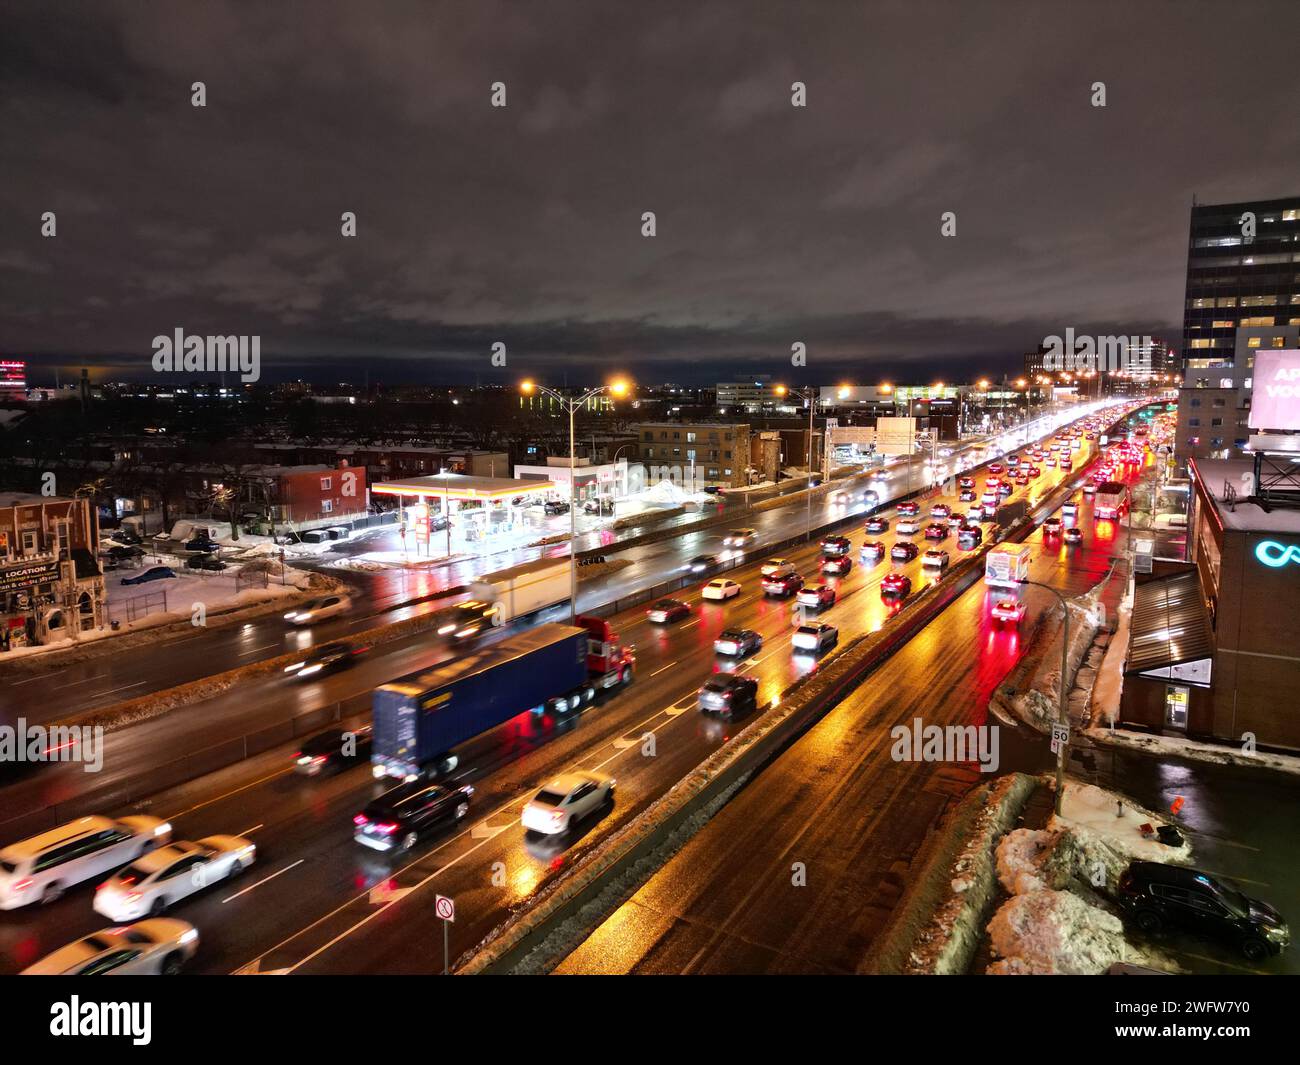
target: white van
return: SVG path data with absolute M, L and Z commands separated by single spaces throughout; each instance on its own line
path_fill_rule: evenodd
M 116 820 L 100 816 L 87 816 L 0 850 L 0 910 L 15 909 L 33 902 L 51 903 L 72 886 L 117 868 L 157 847 L 170 841 L 172 828 L 168 822 L 148 815 L 132 815 Z

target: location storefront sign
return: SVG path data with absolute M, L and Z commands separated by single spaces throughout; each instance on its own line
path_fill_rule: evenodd
M 50 560 L 44 562 L 27 564 L 0 570 L 0 592 L 7 592 L 37 584 L 53 582 L 59 580 L 59 560 Z

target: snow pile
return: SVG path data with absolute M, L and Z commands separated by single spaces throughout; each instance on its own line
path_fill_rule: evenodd
M 1035 890 L 1015 897 L 1001 907 L 988 926 L 993 951 L 1001 957 L 987 968 L 987 973 L 995 975 L 1083 975 L 1100 973 L 1117 961 L 1128 959 L 1133 952 L 1125 942 L 1122 922 L 1111 913 L 1091 905 L 1067 891 Z
M 1122 923 L 1105 901 L 1132 860 L 1148 860 L 1179 863 L 1190 860 L 1190 846 L 1186 841 L 1173 848 L 1140 831 L 1144 824 L 1155 830 L 1165 822 L 1117 794 L 1092 785 L 1071 783 L 1065 792 L 1062 815 L 1050 817 L 1046 830 L 1017 829 L 1005 835 L 996 848 L 996 864 L 999 881 L 1012 898 L 1001 906 L 988 926 L 991 950 L 999 959 L 986 969 L 992 974 L 1098 974 L 1117 961 L 1157 961 L 1125 942 Z
M 1131 614 L 1132 604 L 1131 595 L 1119 606 L 1116 630 L 1109 643 L 1093 689 L 1091 704 L 1091 723 L 1113 725 L 1118 721 L 1123 687 L 1123 671 L 1131 636 Z
M 1227 745 L 1196 741 L 1183 736 L 1153 735 L 1101 727 L 1088 729 L 1088 736 L 1095 741 L 1143 751 L 1158 756 L 1176 757 L 1219 764 L 1266 768 L 1300 775 L 1300 757 L 1272 752 L 1245 749 Z

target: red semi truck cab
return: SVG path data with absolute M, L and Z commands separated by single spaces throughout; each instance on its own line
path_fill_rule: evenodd
M 592 681 L 600 687 L 609 687 L 630 682 L 634 673 L 635 657 L 631 650 L 621 643 L 617 634 L 606 619 L 592 616 L 578 616 L 576 624 L 588 633 L 587 667 Z

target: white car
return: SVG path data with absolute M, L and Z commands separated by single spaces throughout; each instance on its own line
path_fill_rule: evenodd
M 199 939 L 197 930 L 187 922 L 169 918 L 154 918 L 123 927 L 111 927 L 84 937 L 54 951 L 19 973 L 31 976 L 54 975 L 177 975 L 198 949 Z
M 837 642 L 838 638 L 838 631 L 835 626 L 825 623 L 812 623 L 800 626 L 795 632 L 792 638 L 792 645 L 797 650 L 818 653 Z
M 296 625 L 307 625 L 339 615 L 351 609 L 351 598 L 345 595 L 328 595 L 306 601 L 284 615 L 284 619 Z
M 216 835 L 194 842 L 182 841 L 153 851 L 118 872 L 97 889 L 93 907 L 96 911 L 115 921 L 133 920 L 146 915 L 159 916 L 170 906 L 211 885 L 239 874 L 254 863 L 256 846 L 246 838 L 230 835 Z
M 525 829 L 549 835 L 564 833 L 585 817 L 599 809 L 613 798 L 616 780 L 608 775 L 592 771 L 576 771 L 563 774 L 547 784 L 525 806 L 520 820 Z
M 0 910 L 14 909 L 37 901 L 47 903 L 56 900 L 70 887 L 115 869 L 165 843 L 171 838 L 171 825 L 162 819 L 146 815 L 133 815 L 114 820 L 99 816 L 87 816 L 0 850 Z
M 902 517 L 896 522 L 895 529 L 896 533 L 906 535 L 914 534 L 920 531 L 921 527 L 919 519 L 912 517 Z
M 738 582 L 728 579 L 714 579 L 706 584 L 701 591 L 702 598 L 708 600 L 725 600 L 739 595 L 741 591 L 741 586 Z
M 760 568 L 761 577 L 783 576 L 796 572 L 794 564 L 783 558 L 770 558 L 763 562 Z
M 730 530 L 723 539 L 724 546 L 734 548 L 741 548 L 755 541 L 757 537 L 757 531 L 752 528 L 741 528 Z
M 945 550 L 939 549 L 929 549 L 922 555 L 922 566 L 928 568 L 946 569 L 949 565 L 950 559 L 949 553 Z

